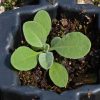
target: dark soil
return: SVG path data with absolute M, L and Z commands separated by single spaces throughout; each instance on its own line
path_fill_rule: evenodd
M 50 43 L 51 39 L 56 36 L 64 37 L 63 36 L 63 35 L 69 33 L 67 32 L 78 31 L 82 32 L 85 34 L 89 37 L 92 43 L 92 47 L 91 50 L 88 55 L 87 55 L 83 58 L 77 60 L 67 59 L 63 57 L 62 57 L 55 52 L 52 53 L 54 53 L 55 61 L 60 62 L 58 63 L 63 64 L 68 71 L 69 73 L 69 82 L 67 87 L 65 88 L 60 88 L 54 85 L 50 79 L 48 75 L 48 72 L 41 68 L 39 64 L 38 64 L 36 68 L 30 71 L 22 72 L 18 72 L 19 77 L 21 82 L 21 85 L 29 85 L 38 87 L 43 89 L 52 90 L 58 93 L 60 93 L 66 90 L 73 89 L 74 89 L 80 86 L 87 84 L 94 84 L 98 83 L 98 69 L 100 62 L 99 64 L 100 54 L 100 35 L 98 31 L 98 29 L 96 23 L 96 18 L 98 18 L 94 15 L 93 14 L 90 18 L 88 15 L 81 13 L 79 14 L 77 16 L 77 14 L 72 17 L 69 16 L 70 14 L 68 16 L 64 14 L 60 14 L 58 18 L 52 20 L 52 29 L 48 38 L 48 43 Z M 25 44 L 23 40 L 22 41 L 22 45 L 24 45 Z

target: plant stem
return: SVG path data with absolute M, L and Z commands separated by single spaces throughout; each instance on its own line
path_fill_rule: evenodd
M 53 51 L 54 49 L 53 48 L 49 48 L 49 51 Z

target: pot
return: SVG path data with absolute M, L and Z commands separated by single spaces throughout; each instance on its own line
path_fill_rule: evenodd
M 31 5 L 35 5 L 39 4 L 40 0 L 17 0 L 16 5 L 19 6 Z M 21 2 L 21 3 L 20 4 L 20 2 Z
M 75 2 L 75 0 L 68 0 L 64 1 L 60 0 L 53 2 L 53 4 L 44 0 L 41 0 L 39 4 L 38 5 L 34 5 L 22 7 L 18 9 L 14 10 L 8 11 L 0 15 L 0 100 L 99 100 L 100 96 L 100 84 L 99 86 L 100 80 L 100 73 L 99 68 L 96 73 L 98 74 L 98 84 L 90 85 L 85 85 L 76 89 L 66 91 L 60 94 L 58 94 L 52 91 L 48 91 L 43 89 L 39 89 L 38 87 L 28 86 L 21 86 L 21 84 L 18 76 L 16 72 L 11 66 L 10 61 L 11 53 L 13 49 L 14 48 L 18 47 L 18 44 L 21 37 L 20 38 L 20 33 L 22 33 L 22 25 L 25 21 L 30 20 L 31 20 L 34 14 L 38 11 L 42 9 L 47 10 L 49 13 L 52 19 L 56 17 L 59 12 L 62 13 L 60 12 L 76 13 L 74 14 L 80 13 L 84 10 L 84 14 L 94 15 L 95 14 L 97 19 L 95 19 L 95 25 L 96 25 L 98 30 L 95 30 L 100 32 L 100 8 L 92 5 L 77 5 Z M 99 58 L 100 56 L 100 51 L 99 52 Z M 100 49 L 100 47 L 98 48 Z M 52 3 L 52 0 L 51 1 Z

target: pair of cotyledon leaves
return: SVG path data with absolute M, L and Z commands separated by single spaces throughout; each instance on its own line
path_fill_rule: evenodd
M 64 66 L 54 61 L 53 53 L 51 52 L 50 51 L 54 50 L 59 54 L 64 57 L 74 59 L 82 58 L 83 57 L 90 51 L 91 43 L 89 39 L 83 34 L 79 32 L 73 32 L 69 33 L 62 38 L 58 37 L 55 37 L 51 42 L 51 46 L 48 51 L 44 52 L 37 52 L 33 50 L 28 47 L 24 46 L 22 46 L 16 49 L 14 53 L 12 54 L 11 58 L 11 62 L 14 68 L 15 68 L 18 70 L 25 71 L 30 70 L 36 67 L 39 58 L 39 62 L 42 68 L 47 69 L 45 70 L 49 69 L 49 75 L 54 84 L 60 87 L 66 87 L 68 80 L 68 73 Z M 46 45 L 47 36 L 48 36 L 51 29 L 51 19 L 49 15 L 46 11 L 42 10 L 38 12 L 37 13 L 34 18 L 34 21 L 29 21 L 24 23 L 23 28 L 24 35 L 27 42 L 33 47 L 41 48 L 43 49 L 47 44 Z

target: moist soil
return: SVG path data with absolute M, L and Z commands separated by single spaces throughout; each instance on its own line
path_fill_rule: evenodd
M 41 68 L 39 64 L 38 64 L 36 68 L 30 71 L 26 71 L 26 72 L 19 71 L 18 74 L 20 79 L 21 85 L 25 85 L 38 87 L 42 89 L 50 90 L 54 91 L 58 93 L 61 93 L 66 90 L 77 89 L 75 88 L 79 87 L 83 85 L 90 84 L 97 84 L 99 79 L 98 78 L 98 74 L 100 54 L 100 35 L 98 31 L 98 29 L 96 23 L 97 17 L 94 15 L 88 16 L 90 15 L 85 14 L 82 12 L 73 16 L 70 16 L 70 13 L 68 16 L 63 13 L 59 15 L 59 17 L 55 19 L 52 19 L 52 29 L 49 36 L 48 37 L 48 41 L 46 42 L 50 43 L 53 38 L 57 36 L 63 37 L 63 36 L 69 32 L 75 31 L 79 31 L 82 32 L 89 37 L 92 43 L 91 51 L 83 58 L 77 60 L 69 59 L 62 57 L 59 55 L 54 51 L 53 52 L 56 63 L 57 62 L 65 66 L 69 73 L 69 80 L 68 84 L 66 88 L 60 88 L 54 85 L 50 79 L 48 75 L 48 71 L 45 70 Z M 23 45 L 27 44 L 24 39 L 24 37 L 22 37 L 21 41 L 21 45 Z

